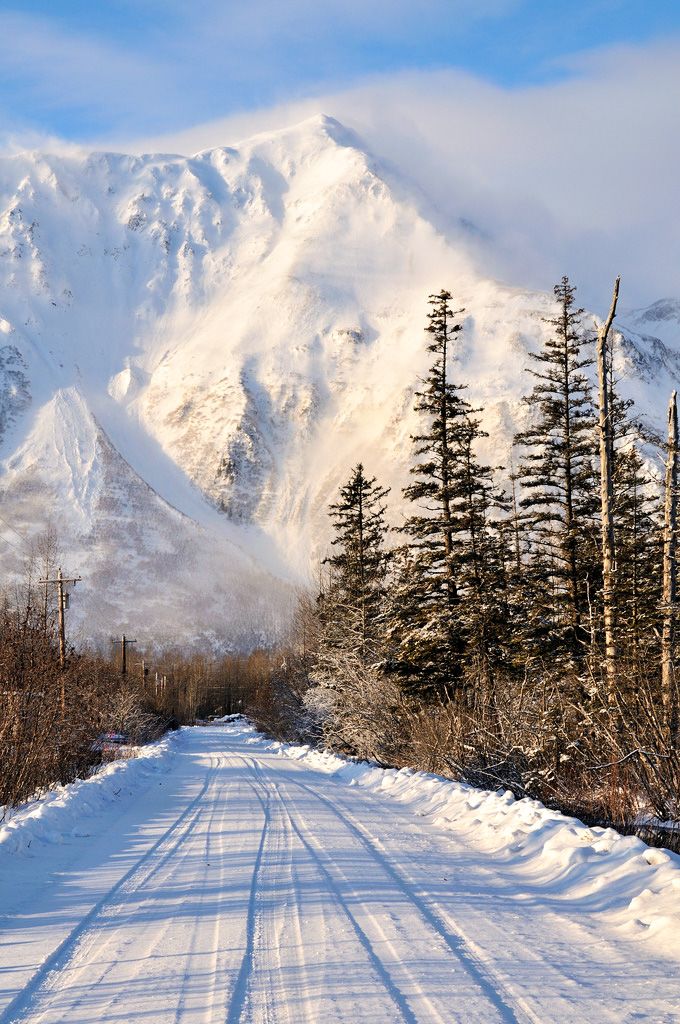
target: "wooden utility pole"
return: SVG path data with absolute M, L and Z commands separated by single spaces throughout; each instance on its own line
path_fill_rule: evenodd
M 121 675 L 127 675 L 127 650 L 128 646 L 138 643 L 136 639 L 129 639 L 123 634 L 120 640 L 113 640 L 110 642 L 121 645 Z
M 672 742 L 678 730 L 678 705 L 674 671 L 675 649 L 675 608 L 677 596 L 677 577 L 676 554 L 677 542 L 678 426 L 677 397 L 673 390 L 670 401 L 668 415 L 668 443 L 665 478 L 665 506 L 663 548 L 663 620 L 661 662 L 662 668 L 662 692 L 668 737 Z
M 598 330 L 597 359 L 599 386 L 599 425 L 601 488 L 601 534 L 605 647 L 605 666 L 609 705 L 615 705 L 617 695 L 617 671 L 618 651 L 616 635 L 615 551 L 613 473 L 613 460 L 614 444 L 611 400 L 613 383 L 610 379 L 612 360 L 608 358 L 608 337 L 616 312 L 621 277 L 617 277 L 614 286 L 611 306 L 607 319 Z
M 60 668 L 64 671 L 66 663 L 65 613 L 65 601 L 66 597 L 64 587 L 67 583 L 75 585 L 82 579 L 81 577 L 65 578 L 59 567 L 56 579 L 45 578 L 38 581 L 39 585 L 45 585 L 47 591 L 47 585 L 56 585 L 58 597 L 58 623 Z M 62 717 L 65 713 L 65 684 L 62 676 L 60 697 Z

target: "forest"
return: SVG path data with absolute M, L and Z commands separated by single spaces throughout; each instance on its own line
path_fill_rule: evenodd
M 57 610 L 44 585 L 58 562 L 53 540 L 44 537 L 34 551 L 24 584 L 5 593 L 0 644 L 0 754 L 3 766 L 0 805 L 10 806 L 46 788 L 92 770 L 102 758 L 95 740 L 103 730 L 118 729 L 136 743 L 210 714 L 247 713 L 261 729 L 278 738 L 307 743 L 386 766 L 415 768 L 540 800 L 592 823 L 611 824 L 665 845 L 676 844 L 680 779 L 678 693 L 676 680 L 678 433 L 675 392 L 670 398 L 667 439 L 655 438 L 636 418 L 634 406 L 619 394 L 617 377 L 616 282 L 609 315 L 596 331 L 585 328 L 574 285 L 565 277 L 555 287 L 549 338 L 527 367 L 526 426 L 514 439 L 511 466 L 486 466 L 479 458 L 483 413 L 466 399 L 466 383 L 451 377 L 452 353 L 462 339 L 461 313 L 448 290 L 432 295 L 426 328 L 429 368 L 415 395 L 420 431 L 412 439 L 409 486 L 397 497 L 371 475 L 368 457 L 351 468 L 330 510 L 331 552 L 319 567 L 317 587 L 300 593 L 289 637 L 283 646 L 218 659 L 173 651 L 140 651 L 124 676 L 111 654 L 71 648 L 60 659 Z M 663 477 L 652 469 L 655 448 L 666 466 Z M 399 528 L 389 528 L 390 510 L 402 516 Z
M 634 407 L 617 392 L 617 334 L 612 329 L 620 287 L 617 279 L 609 315 L 597 331 L 586 330 L 572 283 L 565 277 L 554 288 L 555 310 L 548 339 L 527 368 L 527 427 L 514 438 L 512 467 L 491 467 L 478 461 L 482 411 L 465 400 L 466 382 L 450 379 L 451 349 L 461 329 L 460 314 L 446 290 L 431 296 L 427 328 L 431 368 L 415 397 L 423 429 L 412 438 L 411 481 L 402 494 L 403 524 L 396 533 L 386 528 L 388 493 L 362 464 L 355 465 L 329 512 L 333 528 L 332 552 L 322 567 L 318 593 L 301 596 L 290 646 L 254 714 L 265 730 L 387 765 L 408 766 L 531 797 L 595 823 L 612 824 L 667 843 L 679 811 L 678 692 L 676 679 L 678 431 L 675 393 L 670 397 L 667 440 L 660 442 L 636 420 Z M 654 474 L 649 454 L 657 446 L 666 466 L 663 480 Z

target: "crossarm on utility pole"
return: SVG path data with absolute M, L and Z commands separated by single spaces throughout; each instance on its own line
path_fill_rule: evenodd
M 128 646 L 138 643 L 136 639 L 128 639 L 124 633 L 120 639 L 112 639 L 111 642 L 121 646 L 121 675 L 127 675 L 127 650 Z
M 65 596 L 64 585 L 69 584 L 75 585 L 83 579 L 79 577 L 67 578 L 63 576 L 61 568 L 59 568 L 56 579 L 45 578 L 38 580 L 38 584 L 46 587 L 50 585 L 56 585 L 58 597 L 58 615 L 59 649 L 60 668 L 64 671 L 66 663 L 65 611 Z M 60 695 L 62 718 L 65 714 L 65 688 L 63 676 L 61 682 L 61 691 Z

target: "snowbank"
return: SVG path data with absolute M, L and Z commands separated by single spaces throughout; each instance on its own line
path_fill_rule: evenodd
M 350 762 L 338 756 L 311 748 L 272 742 L 243 720 L 222 725 L 226 740 L 230 732 L 248 735 L 249 742 L 277 755 L 296 760 L 333 778 L 339 784 L 357 787 L 398 802 L 406 809 L 494 858 L 495 864 L 522 879 L 521 891 L 535 891 L 559 904 L 605 915 L 608 922 L 630 938 L 644 937 L 663 943 L 665 953 L 680 955 L 680 855 L 649 847 L 636 837 L 624 837 L 611 829 L 591 828 L 529 799 L 516 800 L 509 791 L 489 792 L 423 772 L 382 769 L 370 764 Z M 182 730 L 140 750 L 138 758 L 109 763 L 91 778 L 53 789 L 40 799 L 14 811 L 11 818 L 0 825 L 0 871 L 3 857 L 29 851 L 33 844 L 57 844 L 96 832 L 93 820 L 116 801 L 134 799 L 157 772 L 167 772 L 186 731 Z
M 26 851 L 35 843 L 60 843 L 69 838 L 86 836 L 92 833 L 91 818 L 103 812 L 112 802 L 134 796 L 151 775 L 168 770 L 180 732 L 168 734 L 158 742 L 139 748 L 136 758 L 116 760 L 104 766 L 92 777 L 52 789 L 41 798 L 11 811 L 9 818 L 0 824 L 0 857 Z
M 632 937 L 644 936 L 661 940 L 667 953 L 680 951 L 680 856 L 665 850 L 651 848 L 636 837 L 623 836 L 612 829 L 593 827 L 549 809 L 534 799 L 517 799 L 508 791 L 489 792 L 427 773 L 408 770 L 382 769 L 372 764 L 349 762 L 339 756 L 307 747 L 268 742 L 267 748 L 332 776 L 340 783 L 358 787 L 395 800 L 439 828 L 449 829 L 485 852 L 493 854 L 499 865 L 522 874 L 525 881 L 553 894 L 556 901 L 575 904 L 582 909 L 605 914 L 609 923 Z M 266 738 L 254 733 L 253 742 L 266 742 Z

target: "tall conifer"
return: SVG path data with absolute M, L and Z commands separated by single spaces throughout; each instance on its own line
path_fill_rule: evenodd
M 662 546 L 661 531 L 655 515 L 656 498 L 651 491 L 653 485 L 635 445 L 617 454 L 615 484 L 616 530 L 617 559 L 616 578 L 617 603 L 622 652 L 628 663 L 641 666 L 649 661 L 651 651 L 656 649 L 661 628 L 661 572 Z
M 462 328 L 450 305 L 451 293 L 444 291 L 430 297 L 428 350 L 434 357 L 421 391 L 416 394 L 415 410 L 422 415 L 423 431 L 412 437 L 416 461 L 411 470 L 414 480 L 403 493 L 416 509 L 408 516 L 402 529 L 409 539 L 392 587 L 390 629 L 393 653 L 392 664 L 411 689 L 450 696 L 463 682 L 465 663 L 470 667 L 473 649 L 486 673 L 492 661 L 491 608 L 497 593 L 488 573 L 493 563 L 501 580 L 502 568 L 490 536 L 489 511 L 496 500 L 489 468 L 479 465 L 473 448 L 482 433 L 476 411 L 459 394 L 464 388 L 451 382 L 448 367 L 452 341 Z
M 533 422 L 514 439 L 522 451 L 519 474 L 524 492 L 521 504 L 526 511 L 534 538 L 534 556 L 531 567 L 546 604 L 543 619 L 551 620 L 553 639 L 557 646 L 566 647 L 572 656 L 583 650 L 588 637 L 588 623 L 599 574 L 599 555 L 596 525 L 598 483 L 595 414 L 590 385 L 585 372 L 593 363 L 592 355 L 585 354 L 591 340 L 585 336 L 581 323 L 582 309 L 574 307 L 575 289 L 565 276 L 554 289 L 559 313 L 546 321 L 555 329 L 539 353 L 533 355 L 534 367 L 529 370 L 536 382 L 525 400 L 531 411 Z
M 377 638 L 377 624 L 381 611 L 388 561 L 388 555 L 385 549 L 386 524 L 384 500 L 389 492 L 389 488 L 382 488 L 374 478 L 367 478 L 363 465 L 359 462 L 346 484 L 341 488 L 339 500 L 328 508 L 335 534 L 332 543 L 335 552 L 324 561 L 330 568 L 330 578 L 326 601 L 325 618 L 332 614 L 335 618 L 334 628 L 354 650 L 360 651 L 361 659 L 374 657 Z

